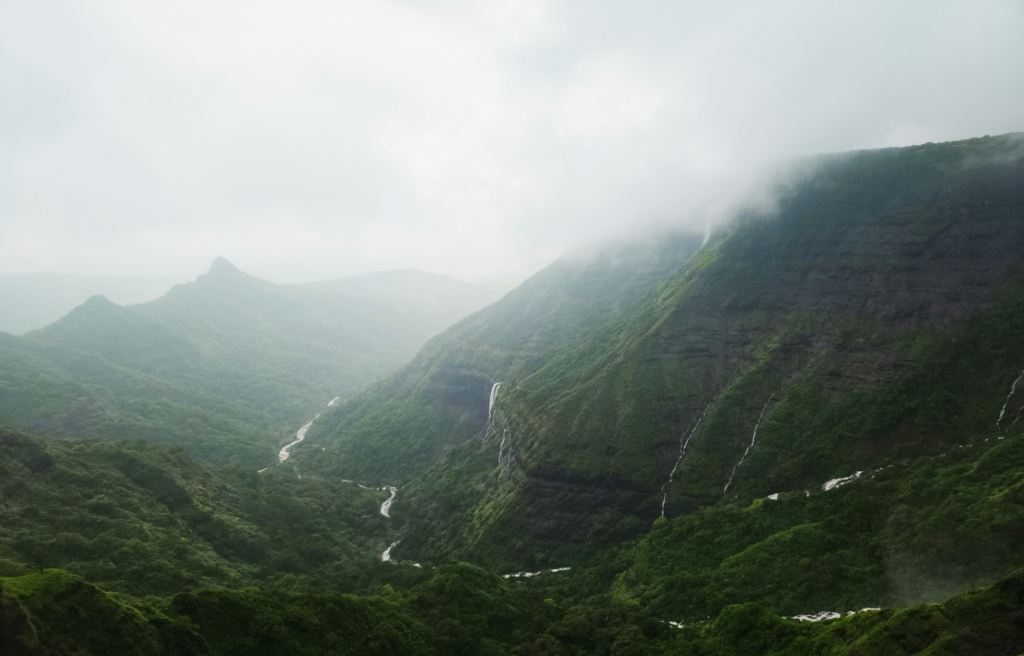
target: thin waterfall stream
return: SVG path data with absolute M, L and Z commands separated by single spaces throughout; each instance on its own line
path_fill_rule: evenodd
M 282 447 L 279 453 L 279 464 L 284 462 L 290 457 L 292 449 L 304 440 L 309 429 L 313 424 L 322 414 L 324 410 L 321 410 L 308 422 L 297 431 L 295 437 L 297 439 Z M 332 407 L 340 400 L 340 397 L 336 397 L 327 404 L 327 408 Z
M 390 518 L 389 510 L 397 494 L 397 488 L 393 486 L 386 486 L 380 489 L 386 489 L 390 491 L 390 497 L 383 502 L 380 507 L 380 514 L 386 518 Z
M 690 442 L 708 411 L 711 403 L 705 409 L 690 432 L 680 437 L 680 450 L 667 482 L 662 486 L 663 498 L 661 506 L 661 516 L 665 517 L 665 507 L 667 499 L 668 488 L 672 483 L 676 472 L 685 454 L 687 448 Z
M 1018 385 L 1023 378 L 1024 380 L 1024 370 L 1022 370 L 1018 376 L 1013 382 L 1009 392 L 1000 411 L 996 424 L 997 429 L 999 429 L 1009 403 L 1015 392 Z
M 754 445 L 756 438 L 758 428 L 769 404 L 772 400 L 775 394 L 773 392 L 762 408 L 760 415 L 755 425 L 751 441 L 737 464 L 735 465 L 723 490 L 723 495 L 727 493 L 727 491 L 733 480 L 737 470 L 747 456 Z
M 502 460 L 502 455 L 505 443 L 507 437 L 508 431 L 507 429 L 503 430 L 502 440 L 499 446 L 498 464 L 500 467 Z
M 497 395 L 499 389 L 503 382 L 497 382 L 492 385 L 489 397 L 488 410 L 488 420 L 490 420 L 492 416 L 493 408 L 496 401 Z

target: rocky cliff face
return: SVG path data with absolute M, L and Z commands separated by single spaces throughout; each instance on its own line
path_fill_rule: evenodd
M 1024 164 L 1021 139 L 1007 137 L 824 157 L 804 180 L 783 193 L 772 215 L 748 215 L 713 240 L 636 311 L 622 316 L 581 343 L 563 348 L 535 372 L 508 380 L 499 397 L 494 428 L 481 438 L 479 472 L 484 471 L 483 453 L 496 454 L 503 438 L 513 454 L 478 475 L 480 493 L 459 510 L 474 518 L 457 540 L 467 551 L 509 558 L 512 551 L 529 554 L 638 531 L 665 510 L 669 517 L 708 504 L 812 486 L 892 457 L 938 451 L 994 428 L 994 419 L 1024 356 L 1024 344 L 1012 324 L 1024 268 Z M 467 453 L 453 460 L 463 472 L 475 456 Z

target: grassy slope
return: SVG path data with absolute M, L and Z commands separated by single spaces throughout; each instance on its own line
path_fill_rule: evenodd
M 345 396 L 411 357 L 427 338 L 492 299 L 490 294 L 470 285 L 419 271 L 399 271 L 305 285 L 276 285 L 245 275 L 221 259 L 194 283 L 176 286 L 159 300 L 123 308 L 96 296 L 51 326 L 21 338 L 0 334 L 0 422 L 42 434 L 87 437 L 139 438 L 182 447 L 209 460 L 261 467 L 271 463 L 278 448 L 294 430 L 335 396 Z

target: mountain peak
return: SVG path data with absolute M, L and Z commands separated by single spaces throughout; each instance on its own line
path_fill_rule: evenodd
M 215 277 L 238 275 L 242 273 L 240 270 L 223 257 L 217 255 L 206 274 Z

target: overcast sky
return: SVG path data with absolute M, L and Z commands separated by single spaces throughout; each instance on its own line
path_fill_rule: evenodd
M 955 139 L 1024 130 L 1024 2 L 972 0 L 968 2 L 597 2 L 196 1 L 74 2 L 0 0 L 0 272 L 54 271 L 153 276 L 200 273 L 218 253 L 248 272 L 281 282 L 331 278 L 389 268 L 418 267 L 471 280 L 520 279 L 581 242 L 674 223 L 699 225 L 722 216 L 757 170 L 769 163 L 806 154 Z

